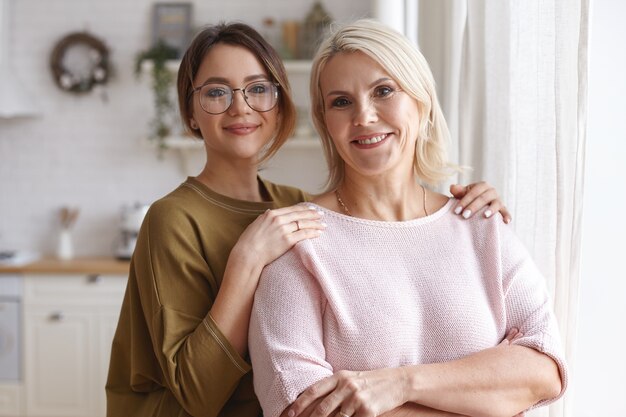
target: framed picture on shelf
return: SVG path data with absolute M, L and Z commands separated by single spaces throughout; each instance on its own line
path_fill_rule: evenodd
M 155 3 L 153 7 L 152 38 L 152 43 L 154 47 L 160 40 L 176 50 L 180 59 L 191 40 L 191 29 L 192 7 L 192 3 Z

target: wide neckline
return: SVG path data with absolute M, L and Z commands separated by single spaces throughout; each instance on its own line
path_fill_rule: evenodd
M 427 224 L 437 220 L 452 210 L 456 201 L 458 201 L 454 198 L 450 198 L 441 208 L 426 216 L 418 218 L 401 221 L 389 221 L 365 219 L 344 214 L 310 202 L 306 203 L 301 203 L 312 207 L 323 212 L 325 216 L 333 217 L 341 221 L 351 222 L 378 227 L 412 227 L 418 225 Z

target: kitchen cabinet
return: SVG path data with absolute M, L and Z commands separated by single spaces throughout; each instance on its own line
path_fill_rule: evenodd
M 36 417 L 85 417 L 105 416 L 105 397 L 104 386 L 106 381 L 111 343 L 116 326 L 127 279 L 126 275 L 56 275 L 26 274 L 24 278 L 24 373 L 25 415 Z
M 19 281 L 18 291 L 19 316 L 15 323 L 19 328 L 19 377 L 12 380 L 0 380 L 0 417 L 103 417 L 106 409 L 104 388 L 108 371 L 111 345 L 117 323 L 127 281 L 129 263 L 108 258 L 84 258 L 68 261 L 60 261 L 53 259 L 43 259 L 30 264 L 16 267 L 0 265 L 0 294 L 7 294 L 8 285 Z
M 96 379 L 95 371 L 91 365 L 95 363 L 93 341 L 94 321 L 89 313 L 68 307 L 59 310 L 57 305 L 49 308 L 28 307 L 25 316 L 25 365 L 26 412 L 27 416 L 76 416 L 91 415 L 95 409 L 96 394 L 94 383 Z
M 104 387 L 106 380 L 112 338 L 116 327 L 127 276 L 105 275 L 62 276 L 42 275 L 24 275 L 24 340 L 25 352 L 24 381 L 26 396 L 25 412 L 27 416 L 95 416 L 105 416 Z

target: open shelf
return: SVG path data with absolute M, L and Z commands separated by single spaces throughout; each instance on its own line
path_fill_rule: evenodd
M 190 150 L 204 150 L 204 142 L 201 140 L 194 137 L 186 136 L 170 136 L 166 138 L 165 137 L 164 142 L 165 146 L 169 149 Z
M 164 142 L 167 149 L 186 151 L 197 151 L 204 150 L 204 142 L 195 138 L 187 136 L 172 136 L 165 138 Z M 286 149 L 301 150 L 321 148 L 321 142 L 315 137 L 293 137 L 288 139 L 282 148 Z
M 290 74 L 307 74 L 311 69 L 312 61 L 308 60 L 284 60 L 283 62 L 285 66 L 286 71 Z M 167 69 L 174 73 L 177 72 L 180 65 L 181 60 L 168 60 L 165 65 Z M 146 73 L 151 71 L 154 65 L 153 61 L 149 60 L 142 61 L 141 71 Z

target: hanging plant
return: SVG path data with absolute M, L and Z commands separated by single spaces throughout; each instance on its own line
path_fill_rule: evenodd
M 154 96 L 155 115 L 153 119 L 150 123 L 151 129 L 150 139 L 157 141 L 159 151 L 166 149 L 165 139 L 172 133 L 172 127 L 177 120 L 175 108 L 171 95 L 171 91 L 174 81 L 174 73 L 166 68 L 166 64 L 168 60 L 172 60 L 178 58 L 178 51 L 161 40 L 159 40 L 153 47 L 148 50 L 139 53 L 136 58 L 135 67 L 135 73 L 138 77 L 141 73 L 142 65 L 144 61 L 149 61 L 153 64 L 151 73 L 152 77 L 152 88 Z

